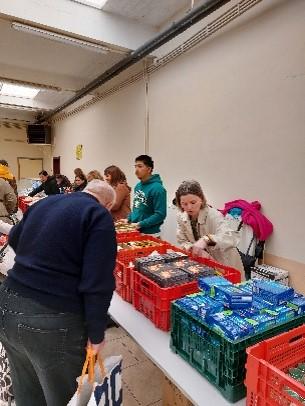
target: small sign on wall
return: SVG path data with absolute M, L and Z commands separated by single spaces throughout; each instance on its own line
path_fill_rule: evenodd
M 77 160 L 81 160 L 83 156 L 83 146 L 82 144 L 78 144 L 76 147 L 75 154 L 76 154 L 76 158 Z

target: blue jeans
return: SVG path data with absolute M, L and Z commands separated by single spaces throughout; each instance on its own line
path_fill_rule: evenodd
M 15 400 L 17 406 L 66 406 L 77 388 L 76 378 L 81 374 L 82 366 L 85 359 L 85 349 L 87 341 L 87 335 L 82 316 L 70 313 L 60 313 L 36 302 L 31 299 L 23 297 L 8 288 L 0 286 L 0 310 L 1 314 L 0 331 L 0 340 L 5 348 L 10 366 Z

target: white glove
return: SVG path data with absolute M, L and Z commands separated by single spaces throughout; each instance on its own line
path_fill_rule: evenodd
M 5 221 L 0 220 L 0 232 L 4 234 L 8 235 L 10 231 L 13 226 L 13 225 L 3 222 Z

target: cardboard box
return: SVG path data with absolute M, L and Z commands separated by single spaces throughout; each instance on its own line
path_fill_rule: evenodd
M 180 390 L 164 375 L 163 384 L 163 398 L 162 405 L 165 406 L 193 406 L 192 402 L 190 402 Z

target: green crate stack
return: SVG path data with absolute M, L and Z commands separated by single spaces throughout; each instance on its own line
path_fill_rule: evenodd
M 214 331 L 206 324 L 201 320 L 190 315 L 177 305 L 172 302 L 171 311 L 171 349 L 182 357 L 217 388 L 227 400 L 233 403 L 245 397 L 246 395 L 246 388 L 244 384 L 246 372 L 245 366 L 246 362 L 246 348 L 266 339 L 287 331 L 305 323 L 305 314 L 296 318 L 281 324 L 277 324 L 273 328 L 244 339 L 233 341 L 226 338 Z

